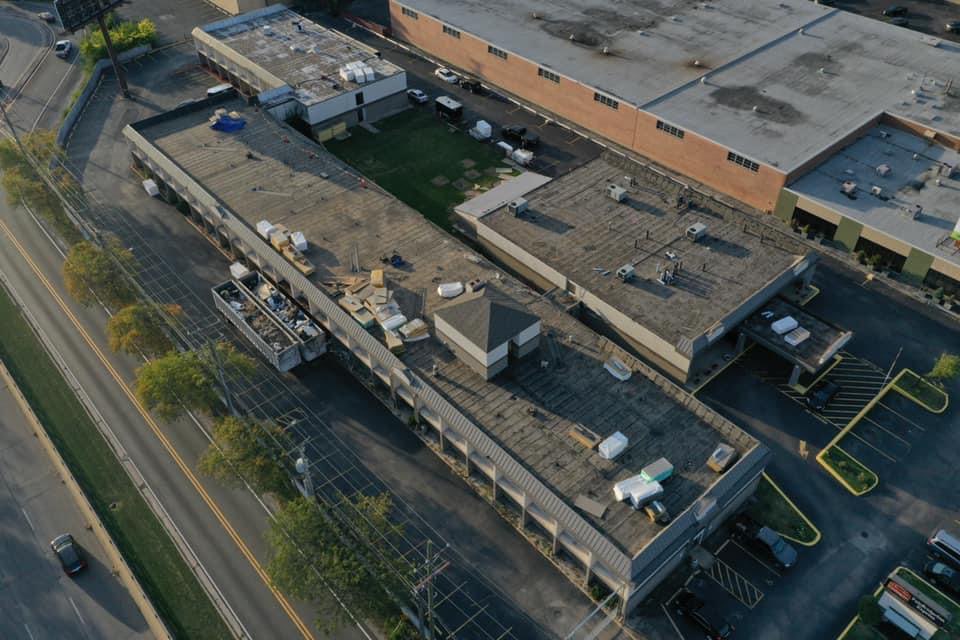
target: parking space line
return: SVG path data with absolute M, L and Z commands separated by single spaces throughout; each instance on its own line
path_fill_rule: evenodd
M 927 429 L 914 421 L 908 418 L 897 411 L 886 405 L 881 402 L 877 405 L 889 411 L 914 427 L 920 430 L 925 432 Z
M 895 463 L 899 461 L 898 460 L 869 442 L 863 438 L 863 437 L 856 433 L 856 429 L 855 428 L 846 434 L 853 437 L 854 437 L 868 447 L 872 449 L 876 452 L 890 461 Z
M 783 575 L 771 567 L 765 562 L 759 558 L 750 551 L 740 544 L 735 541 L 733 543 L 734 545 L 777 577 L 781 577 Z
M 762 600 L 764 593 L 752 583 L 726 563 L 717 557 L 710 569 L 703 572 L 708 576 L 735 599 L 751 610 Z
M 686 640 L 685 637 L 680 630 L 673 619 L 665 603 L 661 603 L 661 606 L 667 618 L 675 632 L 680 640 Z M 677 597 L 675 593 L 674 595 L 668 602 L 672 601 L 673 597 Z
M 892 437 L 900 441 L 909 447 L 912 446 L 910 442 L 892 432 L 885 427 L 869 417 L 869 415 L 864 416 L 863 420 L 869 422 Z

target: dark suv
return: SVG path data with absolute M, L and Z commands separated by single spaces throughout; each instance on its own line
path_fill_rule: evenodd
M 743 541 L 770 558 L 782 569 L 788 569 L 794 565 L 798 555 L 796 549 L 788 543 L 776 532 L 770 528 L 759 524 L 746 514 L 741 514 L 734 520 L 734 530 Z
M 805 397 L 805 402 L 807 406 L 816 411 L 822 411 L 830 401 L 842 388 L 834 382 L 827 380 L 823 380 L 818 383 L 809 391 Z
M 673 602 L 677 614 L 687 618 L 705 632 L 708 640 L 726 640 L 730 638 L 735 628 L 723 619 L 717 625 L 703 614 L 704 602 L 689 590 L 683 589 L 675 598 Z
M 906 6 L 898 5 L 893 5 L 883 10 L 882 14 L 886 17 L 905 17 L 908 13 L 908 9 Z
M 502 137 L 519 143 L 522 148 L 529 148 L 539 145 L 539 135 L 532 131 L 528 131 L 526 127 L 522 125 L 515 125 L 508 125 L 502 128 L 501 133 Z
M 460 79 L 459 83 L 461 87 L 475 94 L 481 94 L 483 91 L 482 83 L 478 79 L 470 77 L 464 76 Z
M 943 589 L 956 595 L 960 595 L 960 572 L 940 562 L 928 562 L 924 568 L 924 572 L 931 582 Z

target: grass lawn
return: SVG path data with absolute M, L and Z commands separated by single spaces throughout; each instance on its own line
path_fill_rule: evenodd
M 0 289 L 0 355 L 83 489 L 146 592 L 175 638 L 230 639 L 230 633 L 163 528 L 145 503 L 94 425 L 4 290 Z
M 943 411 L 947 407 L 948 397 L 946 393 L 912 371 L 904 370 L 898 377 L 895 387 L 899 391 L 916 401 L 929 410 L 936 413 Z
M 828 465 L 842 477 L 853 489 L 857 493 L 863 493 L 873 488 L 878 482 L 877 475 L 864 466 L 840 448 L 835 445 L 824 451 L 822 458 L 824 463 Z
M 503 156 L 492 144 L 477 142 L 463 130 L 456 130 L 441 122 L 427 106 L 410 110 L 374 123 L 380 133 L 374 134 L 360 127 L 353 127 L 349 139 L 325 142 L 327 149 L 445 230 L 451 230 L 450 216 L 453 207 L 466 199 L 464 191 L 478 185 L 488 187 L 498 182 L 497 175 L 491 175 L 494 167 L 508 167 L 502 162 Z
M 769 479 L 763 476 L 754 495 L 756 501 L 749 509 L 750 515 L 757 521 L 765 524 L 781 534 L 789 537 L 801 543 L 812 544 L 818 539 L 818 533 L 795 507 L 785 500 L 782 494 L 776 490 Z
M 886 637 L 872 627 L 863 623 L 858 619 L 850 629 L 842 636 L 842 640 L 886 640 Z

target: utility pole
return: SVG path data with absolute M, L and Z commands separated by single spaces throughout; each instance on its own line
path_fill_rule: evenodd
M 229 387 L 226 381 L 223 366 L 220 357 L 213 340 L 208 340 L 208 346 L 210 351 L 212 363 L 216 370 L 217 376 L 223 390 L 224 396 L 228 411 L 231 416 L 238 416 L 233 403 Z
M 27 154 L 9 118 L 4 105 L 4 100 L 6 97 L 6 88 L 0 80 L 0 91 L 2 91 L 2 95 L 0 95 L 0 112 L 9 130 L 21 153 L 27 160 Z
M 97 16 L 97 21 L 103 37 L 107 51 L 119 83 L 123 96 L 128 99 L 131 97 L 126 80 L 125 73 L 120 64 L 116 56 L 114 49 L 104 17 L 104 13 L 100 12 Z

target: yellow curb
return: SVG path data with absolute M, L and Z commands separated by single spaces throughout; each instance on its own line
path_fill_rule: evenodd
M 821 372 L 809 385 L 805 386 L 798 384 L 791 386 L 794 390 L 802 394 L 804 394 L 824 378 L 830 371 L 837 366 L 845 359 L 841 354 L 835 354 L 832 359 L 832 363 Z
M 944 398 L 944 406 L 938 410 L 933 408 L 929 405 L 921 401 L 910 393 L 898 386 L 893 387 L 896 392 L 914 402 L 923 408 L 935 414 L 941 414 L 945 412 L 949 405 L 949 396 L 946 392 L 932 384 L 922 376 L 910 369 L 904 369 L 898 375 L 896 379 L 897 381 L 903 374 L 908 372 L 916 377 L 922 382 L 941 394 Z
M 821 290 L 813 284 L 808 285 L 812 292 L 806 297 L 801 301 L 798 302 L 797 306 L 805 306 L 811 301 L 818 295 L 820 294 Z
M 879 479 L 878 475 L 856 458 L 834 443 L 829 446 L 824 448 L 816 457 L 817 462 L 825 469 L 852 494 L 858 497 L 866 494 L 874 489 L 879 483 Z M 860 491 L 856 489 L 837 471 L 828 463 L 822 458 L 829 449 L 834 447 L 862 467 L 872 475 L 874 480 L 870 485 Z
M 116 545 L 70 470 L 5 365 L 0 360 L 0 376 L 15 399 L 21 411 L 62 478 L 84 517 L 90 523 L 90 528 L 106 552 L 114 569 L 140 611 L 154 636 L 159 639 L 171 640 L 172 636 Z
M 812 522 L 793 502 L 777 484 L 772 479 L 764 470 L 762 476 L 784 500 L 816 534 L 812 542 L 805 542 L 781 532 L 777 532 L 784 538 L 801 545 L 809 547 L 815 546 L 821 539 L 822 535 L 820 531 Z
M 859 619 L 859 615 L 855 615 L 843 630 L 836 640 L 843 640 L 847 635 Z M 873 593 L 874 597 L 878 597 L 883 590 L 883 586 L 881 584 Z

